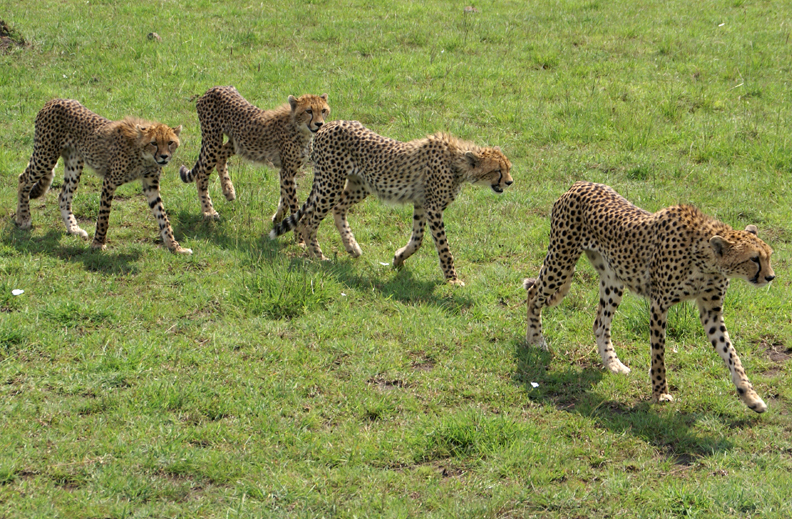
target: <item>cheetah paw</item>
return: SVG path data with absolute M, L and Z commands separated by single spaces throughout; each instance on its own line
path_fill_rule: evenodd
M 106 249 L 106 244 L 94 241 L 91 245 L 91 249 L 98 251 L 101 251 Z
M 464 282 L 458 278 L 454 278 L 452 279 L 448 279 L 447 282 L 452 285 L 461 287 L 466 286 Z
M 618 359 L 611 359 L 611 360 L 605 364 L 606 369 L 608 369 L 611 373 L 618 374 L 629 374 L 631 370 Z
M 215 211 L 211 213 L 205 213 L 203 214 L 205 222 L 206 221 L 219 221 L 220 219 L 220 214 Z
M 665 393 L 655 396 L 655 402 L 661 403 L 666 402 L 673 402 L 674 400 L 673 396 L 669 394 Z
M 185 254 L 190 255 L 193 253 L 192 249 L 186 248 L 179 246 L 178 247 L 172 250 L 172 252 L 180 254 Z
M 88 233 L 84 230 L 78 227 L 77 228 L 67 231 L 67 234 L 70 234 L 81 237 L 83 239 L 87 240 L 89 237 Z
M 768 408 L 764 401 L 760 397 L 754 393 L 753 398 L 748 401 L 744 400 L 744 402 L 748 408 L 758 413 L 764 413 Z

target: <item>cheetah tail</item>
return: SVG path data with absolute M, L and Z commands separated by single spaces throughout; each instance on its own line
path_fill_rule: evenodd
M 188 169 L 183 164 L 180 168 L 179 172 L 182 182 L 187 183 L 192 183 L 195 179 L 195 175 L 191 172 L 193 171 Z
M 300 208 L 297 212 L 284 219 L 284 220 L 270 231 L 269 238 L 273 240 L 280 236 L 289 232 L 296 228 L 304 212 Z
M 30 199 L 37 199 L 45 195 L 48 191 L 53 181 L 54 175 L 54 171 L 49 173 L 37 181 L 32 187 L 29 195 Z

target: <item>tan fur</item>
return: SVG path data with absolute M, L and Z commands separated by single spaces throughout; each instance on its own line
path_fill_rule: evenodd
M 163 124 L 130 117 L 117 121 L 111 121 L 94 113 L 74 100 L 55 99 L 47 103 L 36 117 L 34 150 L 27 168 L 19 177 L 16 223 L 23 229 L 30 228 L 32 223 L 29 205 L 30 198 L 39 198 L 47 192 L 54 178 L 54 170 L 59 158 L 63 157 L 65 165 L 64 183 L 59 199 L 61 213 L 68 232 L 88 239 L 88 233 L 78 226 L 71 209 L 72 198 L 78 186 L 83 167 L 87 163 L 103 180 L 100 210 L 92 248 L 104 250 L 113 194 L 119 185 L 141 179 L 144 193 L 156 219 L 165 245 L 173 252 L 190 253 L 190 249 L 183 249 L 175 239 L 160 197 L 159 184 L 162 166 L 167 165 L 179 144 L 180 126 L 172 128 Z
M 213 169 L 217 168 L 223 192 L 228 202 L 236 199 L 236 193 L 227 170 L 227 161 L 230 156 L 237 154 L 248 160 L 280 168 L 280 201 L 271 221 L 278 224 L 289 210 L 295 212 L 298 208 L 295 178 L 307 161 L 313 135 L 323 124 L 330 111 L 326 94 L 318 96 L 308 94 L 298 97 L 288 96 L 288 103 L 269 111 L 259 109 L 246 100 L 232 86 L 212 87 L 196 103 L 202 137 L 200 156 L 191 171 L 184 166 L 179 170 L 183 181 L 196 183 L 204 217 L 208 219 L 218 219 L 219 215 L 214 208 L 208 192 L 209 177 Z M 223 144 L 224 134 L 229 140 Z
M 299 226 L 313 256 L 326 260 L 317 241 L 317 227 L 330 209 L 346 249 L 355 258 L 362 253 L 352 233 L 346 218 L 347 210 L 370 194 L 374 194 L 384 202 L 398 204 L 413 203 L 414 209 L 412 237 L 406 246 L 395 252 L 393 267 L 400 267 L 421 245 L 425 226 L 428 221 L 446 280 L 450 283 L 464 285 L 457 276 L 445 234 L 442 213 L 459 193 L 464 183 L 490 187 L 499 194 L 513 182 L 510 172 L 511 164 L 499 148 L 484 148 L 443 133 L 407 142 L 396 141 L 376 134 L 355 121 L 334 121 L 324 126 L 316 135 L 312 158 L 314 165 L 314 183 L 308 200 L 302 208 L 275 228 L 269 235 L 273 239 Z
M 756 227 L 751 225 L 741 231 L 707 216 L 694 207 L 685 205 L 670 207 L 652 214 L 634 206 L 608 186 L 577 181 L 553 206 L 550 242 L 538 279 L 526 279 L 528 322 L 527 343 L 548 349 L 540 329 L 542 307 L 557 305 L 569 290 L 577 260 L 583 252 L 600 275 L 600 300 L 594 327 L 599 352 L 607 369 L 616 373 L 628 373 L 629 369 L 618 358 L 611 342 L 611 321 L 621 301 L 625 287 L 650 299 L 651 377 L 654 401 L 673 401 L 668 389 L 664 359 L 667 312 L 672 305 L 684 300 L 695 300 L 709 341 L 727 366 L 740 397 L 747 406 L 757 412 L 763 412 L 768 408 L 754 390 L 731 343 L 723 319 L 723 305 L 730 278 L 740 278 L 760 288 L 776 277 L 769 260 L 773 250 L 756 235 Z

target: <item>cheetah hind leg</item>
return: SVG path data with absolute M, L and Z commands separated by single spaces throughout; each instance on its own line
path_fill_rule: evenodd
M 528 326 L 526 340 L 527 344 L 539 347 L 545 351 L 552 351 L 542 334 L 541 313 L 544 306 L 552 307 L 558 305 L 570 290 L 575 267 L 576 258 L 569 263 L 570 266 L 558 275 L 558 279 L 563 279 L 563 283 L 556 288 L 549 288 L 544 279 L 546 275 L 545 264 L 554 264 L 556 260 L 548 255 L 543 265 L 538 278 L 526 278 L 523 283 L 524 288 L 528 291 L 527 298 L 527 316 Z
M 63 185 L 59 199 L 59 205 L 62 217 L 68 234 L 76 235 L 86 240 L 89 238 L 88 233 L 79 226 L 72 212 L 72 200 L 79 183 L 84 163 L 83 161 L 75 152 L 71 151 L 70 153 L 64 153 L 65 172 Z
M 217 160 L 216 167 L 221 183 L 222 191 L 227 201 L 231 202 L 236 199 L 235 189 L 233 185 L 228 171 L 227 162 L 228 158 L 235 154 L 233 141 L 230 139 L 222 146 Z

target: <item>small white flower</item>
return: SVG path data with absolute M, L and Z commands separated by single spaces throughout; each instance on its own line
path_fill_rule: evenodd
M 24 290 L 20 289 L 13 289 L 12 291 L 12 295 L 14 296 L 18 296 L 24 293 Z
M 342 292 L 341 295 L 342 296 L 346 296 L 348 295 Z
M 717 26 L 720 27 L 721 27 L 725 25 L 725 23 L 722 23 Z
M 533 388 L 535 388 L 539 387 L 539 384 L 535 382 L 532 382 L 530 383 Z
M 388 266 L 390 264 L 386 262 L 380 262 L 380 265 L 384 266 Z

